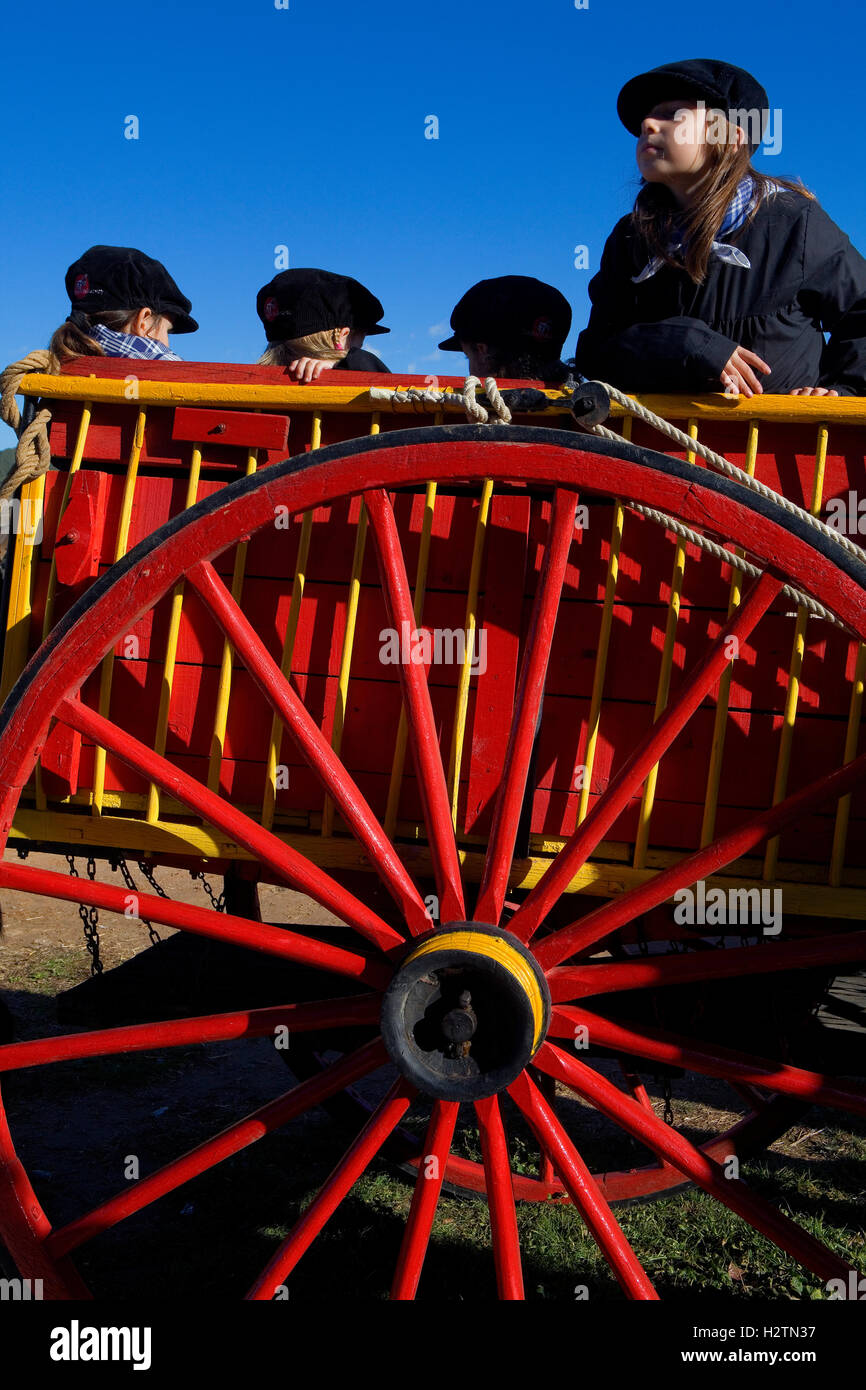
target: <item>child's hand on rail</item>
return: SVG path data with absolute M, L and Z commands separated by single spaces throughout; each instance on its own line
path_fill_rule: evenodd
M 309 383 L 317 379 L 324 370 L 332 369 L 336 364 L 332 361 L 328 361 L 307 357 L 302 357 L 292 361 L 285 369 L 293 380 L 299 383 Z
M 728 394 L 739 394 L 749 397 L 756 393 L 763 393 L 763 387 L 754 370 L 768 374 L 772 371 L 769 365 L 755 353 L 740 346 L 734 352 L 723 369 L 720 378 Z
M 801 388 L 794 388 L 788 394 L 795 395 L 824 395 L 837 397 L 839 394 L 837 390 L 828 388 L 818 387 L 805 387 Z

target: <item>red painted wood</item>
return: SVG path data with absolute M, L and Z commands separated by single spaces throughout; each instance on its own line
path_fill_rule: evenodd
M 474 1108 L 478 1123 L 483 1159 L 485 1188 L 487 1197 L 498 1292 L 500 1299 L 511 1301 L 523 1300 L 525 1296 L 510 1158 L 498 1098 L 493 1096 L 475 1102 Z
M 436 1100 L 423 1144 L 423 1151 L 391 1290 L 391 1301 L 412 1300 L 416 1294 L 428 1245 L 434 1217 L 440 1194 L 459 1110 L 458 1103 L 448 1103 Z
M 501 917 L 514 851 L 520 814 L 527 783 L 529 764 L 540 711 L 552 635 L 556 624 L 565 568 L 574 533 L 575 508 L 579 497 L 574 492 L 558 489 L 555 495 L 542 569 L 521 666 L 516 702 L 475 915 L 476 920 L 497 925 Z
M 829 1084 L 823 1074 L 760 1057 L 752 1057 L 715 1043 L 699 1043 L 641 1023 L 639 1028 L 609 1020 L 584 1009 L 560 1005 L 553 1013 L 547 1036 L 574 1039 L 576 1026 L 586 1026 L 594 1044 L 633 1056 L 646 1058 L 727 1080 L 751 1083 L 773 1092 L 801 1097 L 811 1104 L 824 1104 L 853 1114 L 866 1115 L 866 1088 L 852 1083 Z
M 387 1055 L 380 1039 L 376 1039 L 274 1100 L 256 1110 L 240 1121 L 134 1184 L 129 1184 L 112 1198 L 81 1217 L 52 1232 L 46 1243 L 50 1253 L 56 1256 L 74 1249 L 197 1176 L 327 1099 L 381 1066 Z
M 282 1284 L 407 1111 L 416 1093 L 403 1078 L 399 1078 L 392 1086 L 357 1138 L 348 1150 L 255 1282 L 247 1296 L 250 1301 L 264 1301 L 273 1299 L 277 1287 Z
M 654 724 L 648 736 L 632 755 L 608 788 L 606 796 L 597 803 L 550 868 L 511 921 L 510 929 L 524 941 L 531 938 L 568 884 L 612 827 L 621 811 L 642 786 L 650 770 L 683 727 L 709 690 L 717 681 L 728 660 L 726 646 L 729 638 L 747 638 L 779 588 L 779 580 L 765 574 L 753 587 L 742 604 L 678 695 Z
M 655 958 L 551 968 L 547 976 L 553 1002 L 565 1002 L 622 990 L 659 988 L 680 984 L 781 972 L 788 970 L 856 963 L 866 955 L 866 932 L 859 931 L 789 940 L 766 945 L 727 948 L 719 951 L 660 956 Z
M 187 776 L 165 759 L 78 701 L 67 699 L 59 706 L 58 717 L 133 766 L 171 795 L 176 797 L 211 824 L 267 862 L 289 881 L 328 908 L 373 943 L 385 951 L 404 948 L 404 939 L 362 903 L 343 890 L 319 868 L 227 803 Z
M 104 474 L 90 471 L 79 471 L 71 479 L 67 504 L 58 522 L 55 535 L 55 558 L 57 581 L 64 585 L 76 585 L 87 579 L 94 579 L 98 573 L 105 519 L 106 478 Z
M 380 1015 L 380 1000 L 376 994 L 288 1005 L 111 1028 L 65 1036 L 55 1036 L 0 1046 L 0 1072 L 10 1072 L 57 1062 L 103 1056 L 115 1056 L 158 1048 L 179 1047 L 251 1037 L 273 1036 L 279 1026 L 288 1027 L 290 1034 L 340 1027 L 376 1025 Z
M 173 927 L 348 976 L 383 989 L 390 979 L 390 971 L 379 962 L 357 952 L 323 943 L 294 932 L 203 908 L 143 893 L 135 893 L 138 918 Z M 129 891 L 109 884 L 73 879 L 66 875 L 25 865 L 8 862 L 0 864 L 0 884 L 11 889 L 40 894 L 53 899 L 83 903 L 124 915 L 129 905 Z
M 566 1084 L 689 1178 L 822 1278 L 846 1276 L 849 1266 L 822 1243 L 809 1236 L 802 1228 L 748 1188 L 741 1179 L 727 1177 L 723 1168 L 703 1154 L 672 1127 L 650 1114 L 606 1079 L 581 1062 L 550 1043 L 543 1043 L 536 1058 L 536 1066 Z
M 260 448 L 287 451 L 289 419 L 286 415 L 267 414 L 216 408 L 178 406 L 173 411 L 172 438 L 176 440 L 239 447 L 250 449 Z
M 507 1090 L 551 1160 L 613 1273 L 630 1298 L 644 1300 L 657 1300 L 657 1293 L 621 1229 L 605 1198 L 557 1117 L 525 1070 Z M 542 1044 L 546 1052 L 552 1050 L 549 1044 Z
M 402 649 L 399 670 L 407 716 L 409 739 L 424 802 L 426 829 L 436 878 L 442 921 L 462 920 L 465 912 L 461 877 L 443 764 L 426 675 Z M 414 620 L 411 593 L 393 511 L 385 491 L 366 491 L 364 497 L 376 546 L 390 627 L 400 634 L 414 631 Z

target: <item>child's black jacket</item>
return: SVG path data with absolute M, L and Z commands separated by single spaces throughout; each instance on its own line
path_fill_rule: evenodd
M 816 201 L 785 189 L 765 198 L 750 224 L 726 238 L 748 256 L 751 269 L 725 264 L 712 255 L 704 284 L 696 285 L 684 271 L 665 265 L 639 285 L 632 281 L 650 259 L 644 243 L 633 233 L 628 215 L 620 220 L 606 243 L 599 272 L 589 284 L 593 307 L 588 325 L 577 341 L 576 364 L 580 373 L 634 391 L 721 391 L 720 373 L 738 344 L 755 352 L 772 368 L 770 376 L 757 373 L 766 392 L 785 394 L 795 387 L 826 386 L 846 395 L 866 395 L 866 261 Z M 821 330 L 831 334 L 826 345 Z

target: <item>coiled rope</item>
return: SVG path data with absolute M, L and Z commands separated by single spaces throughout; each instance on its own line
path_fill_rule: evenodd
M 496 423 L 511 423 L 511 413 L 504 401 L 493 377 L 485 378 L 483 382 L 476 376 L 470 375 L 465 378 L 463 391 L 445 391 L 435 387 L 398 389 L 371 387 L 369 393 L 371 402 L 389 402 L 400 405 L 409 404 L 423 412 L 440 409 L 444 406 L 463 410 L 471 423 L 488 424 L 492 412 Z M 476 400 L 476 391 L 482 385 L 488 401 L 489 411 Z
M 22 429 L 22 418 L 15 397 L 23 377 L 32 372 L 57 374 L 57 361 L 48 350 L 38 348 L 19 361 L 8 365 L 0 374 L 0 418 L 14 430 L 18 436 L 14 468 L 0 488 L 0 502 L 15 494 L 22 485 L 47 472 L 51 462 L 48 428 L 51 420 L 51 411 L 45 407 L 36 412 L 31 421 Z M 0 537 L 0 558 L 4 557 L 8 544 L 8 533 L 4 532 Z

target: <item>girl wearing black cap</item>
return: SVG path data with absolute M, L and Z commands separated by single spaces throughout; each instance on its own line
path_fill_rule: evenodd
M 100 355 L 146 359 L 181 360 L 168 346 L 168 334 L 197 331 L 198 324 L 190 315 L 191 305 L 160 262 L 133 248 L 98 245 L 91 248 L 67 269 L 65 281 L 71 304 L 70 315 L 51 337 L 50 350 L 58 366 L 80 355 Z
M 766 390 L 777 393 L 866 395 L 866 262 L 802 184 L 767 177 L 751 167 L 751 151 L 759 144 L 769 115 L 767 93 L 748 72 L 712 58 L 667 64 L 630 80 L 620 92 L 617 111 L 626 128 L 639 137 L 636 155 L 643 182 L 632 213 L 620 220 L 606 243 L 599 272 L 590 283 L 591 317 L 577 344 L 576 365 L 583 374 L 608 380 L 621 388 L 642 391 L 724 391 L 749 396 Z
M 357 281 L 349 277 L 313 268 L 300 268 L 282 272 L 260 290 L 257 297 L 257 312 L 265 328 L 269 346 L 259 360 L 260 365 L 284 366 L 296 382 L 309 382 L 318 378 L 324 370 L 336 369 L 382 373 L 389 370 L 379 358 L 362 348 L 365 337 L 391 331 L 378 323 L 384 312 L 381 302 Z

